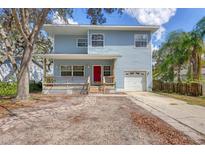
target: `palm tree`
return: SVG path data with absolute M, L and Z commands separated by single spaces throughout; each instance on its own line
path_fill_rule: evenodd
M 194 80 L 199 81 L 201 77 L 201 66 L 202 68 L 201 61 L 201 57 L 204 52 L 204 44 L 203 39 L 199 36 L 201 35 L 198 35 L 196 31 L 191 31 L 193 32 L 189 33 L 189 38 L 186 43 L 188 44 L 186 44 L 189 49 L 189 77 Z
M 203 39 L 205 35 L 205 17 L 203 17 L 196 25 L 192 32 L 187 33 L 182 31 L 175 31 L 170 33 L 167 39 L 157 53 L 155 53 L 155 57 L 157 57 L 157 63 L 154 72 L 154 77 L 162 79 L 166 81 L 173 81 L 176 74 L 177 78 L 177 82 L 181 82 L 181 77 L 180 73 L 183 66 L 187 66 L 188 64 L 188 71 L 187 75 L 189 80 L 194 80 L 199 81 L 201 77 L 202 60 L 201 59 L 202 54 L 205 53 L 205 51 Z
M 200 37 L 203 39 L 205 35 L 205 17 L 203 17 L 196 25 L 194 29 L 195 33 L 197 33 L 199 36 Z
M 158 56 L 157 63 L 158 67 L 156 67 L 154 75 L 161 78 L 162 79 L 168 81 L 174 81 L 174 77 L 176 73 L 178 83 L 179 82 L 181 82 L 181 70 L 183 65 L 188 62 L 188 49 L 186 45 L 186 42 L 188 37 L 187 33 L 186 33 L 182 31 L 175 31 L 170 33 L 166 41 L 162 46 L 158 52 Z
M 201 76 L 202 61 L 201 58 L 202 54 L 205 53 L 204 42 L 203 40 L 205 35 L 205 17 L 203 17 L 196 25 L 193 30 L 190 34 L 190 42 L 188 43 L 190 46 L 190 59 L 189 72 L 193 74 L 193 80 L 200 80 Z

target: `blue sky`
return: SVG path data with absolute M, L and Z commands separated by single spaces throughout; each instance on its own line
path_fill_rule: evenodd
M 108 21 L 104 24 L 107 25 L 143 25 L 153 23 L 158 23 L 159 22 L 164 30 L 162 34 L 160 35 L 160 39 L 156 41 L 154 38 L 154 42 L 153 40 L 154 45 L 160 45 L 161 43 L 169 32 L 180 29 L 186 31 L 191 31 L 196 23 L 204 16 L 205 16 L 205 9 L 196 9 L 198 8 L 191 9 L 185 8 L 187 9 L 179 8 L 181 9 L 172 10 L 167 12 L 166 10 L 162 12 L 159 11 L 155 9 L 155 11 L 150 10 L 152 11 L 150 12 L 154 14 L 154 17 L 157 13 L 161 15 L 156 16 L 157 17 L 159 18 L 157 22 L 153 21 L 149 21 L 150 17 L 148 16 L 140 21 L 141 15 L 142 17 L 143 12 L 142 11 L 140 16 L 139 12 L 136 14 L 134 9 L 134 14 L 133 16 L 127 13 L 124 13 L 121 15 L 114 13 L 110 15 L 105 15 Z M 75 9 L 73 16 L 73 20 L 77 22 L 79 24 L 89 24 L 89 20 L 86 17 L 86 10 L 84 9 Z M 174 13 L 171 15 L 169 14 Z
M 205 9 L 177 9 L 176 14 L 175 16 L 171 18 L 169 22 L 165 24 L 165 26 L 167 30 L 167 32 L 169 32 L 177 29 L 181 29 L 185 31 L 191 31 L 196 23 L 203 17 L 205 16 Z

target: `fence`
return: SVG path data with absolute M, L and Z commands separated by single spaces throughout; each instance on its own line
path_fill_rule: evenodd
M 160 91 L 170 93 L 176 93 L 184 95 L 195 96 L 201 96 L 203 93 L 202 85 L 199 83 L 166 83 L 156 80 L 153 83 L 153 91 Z

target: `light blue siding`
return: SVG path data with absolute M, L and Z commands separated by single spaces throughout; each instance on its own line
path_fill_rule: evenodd
M 77 47 L 77 42 L 76 42 L 78 38 L 87 38 L 87 36 L 83 35 L 55 35 L 54 40 L 55 44 L 54 42 L 54 53 L 58 53 L 65 54 L 63 53 L 72 54 L 86 54 L 87 52 L 87 48 L 81 48 Z
M 152 86 L 152 65 L 151 40 L 151 32 L 135 31 L 130 31 L 108 30 L 89 30 L 89 38 L 88 42 L 89 44 L 88 48 L 77 48 L 76 43 L 76 38 L 88 38 L 84 35 L 80 36 L 66 35 L 55 35 L 55 42 L 54 49 L 55 53 L 79 54 L 117 54 L 122 55 L 116 61 L 115 66 L 115 70 L 114 72 L 116 80 L 116 86 L 117 90 L 124 90 L 124 71 L 147 71 L 146 85 L 148 90 L 151 90 Z M 67 60 L 54 60 L 54 76 L 60 76 L 60 65 L 85 65 L 85 77 L 92 73 L 92 65 L 106 65 L 113 64 L 113 60 L 95 60 L 97 61 L 89 60 L 81 60 L 77 61 Z M 148 47 L 144 48 L 134 48 L 134 34 L 139 33 L 147 33 L 149 36 L 149 42 Z M 98 48 L 91 47 L 91 34 L 95 33 L 103 33 L 105 38 L 104 47 L 96 47 Z
M 89 54 L 119 54 L 122 56 L 116 60 L 115 74 L 116 78 L 116 87 L 119 91 L 124 89 L 124 71 L 147 71 L 147 86 L 148 90 L 151 90 L 152 84 L 152 74 L 151 45 L 150 41 L 151 39 L 150 35 L 152 35 L 148 32 L 130 31 L 118 31 L 90 30 L 89 33 L 90 37 L 89 38 L 89 48 L 88 50 Z M 134 45 L 134 34 L 136 34 L 137 33 L 147 33 L 149 36 L 149 43 L 148 47 L 144 48 L 135 48 Z M 100 48 L 99 47 L 97 48 L 91 47 L 91 35 L 94 33 L 100 33 L 104 34 L 105 40 L 104 47 Z
M 112 67 L 113 63 L 113 60 L 54 60 L 54 76 L 61 76 L 60 67 L 62 65 L 83 65 L 85 69 L 84 76 L 87 77 L 90 75 L 92 81 L 93 77 L 92 75 L 93 69 L 93 65 L 110 66 Z M 111 69 L 111 74 L 113 73 Z M 103 72 L 102 73 L 103 75 Z

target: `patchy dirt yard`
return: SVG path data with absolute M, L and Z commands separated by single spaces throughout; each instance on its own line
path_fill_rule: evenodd
M 23 106 L 12 108 L 10 115 L 2 114 L 4 115 L 0 120 L 0 144 L 195 144 L 190 138 L 186 136 L 140 107 L 124 96 L 56 96 L 35 96 L 30 102 L 18 103 Z

